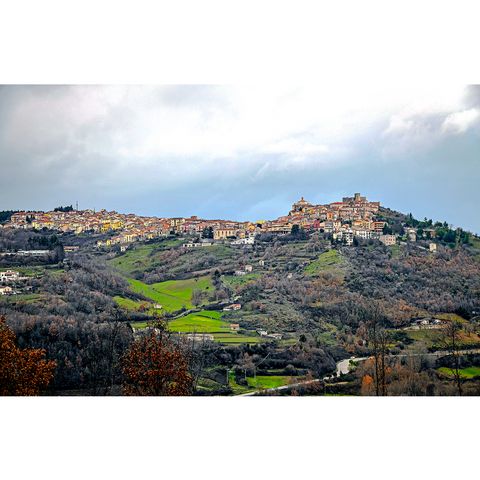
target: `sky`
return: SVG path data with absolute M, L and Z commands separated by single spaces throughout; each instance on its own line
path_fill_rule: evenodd
M 191 216 L 247 220 L 271 219 L 287 213 L 292 203 L 303 196 L 312 203 L 321 204 L 339 200 L 358 192 L 383 205 L 418 217 L 444 221 L 480 234 L 478 195 L 480 180 L 480 86 L 430 85 L 396 87 L 352 85 L 308 85 L 300 87 L 279 85 L 231 86 L 166 85 L 158 86 L 0 86 L 0 210 L 16 209 L 50 210 L 57 206 L 79 203 L 79 209 L 91 208 L 158 216 Z

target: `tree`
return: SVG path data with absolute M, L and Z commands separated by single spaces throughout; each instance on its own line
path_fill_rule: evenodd
M 391 227 L 387 224 L 385 224 L 382 230 L 382 233 L 385 235 L 389 235 L 393 233 L 393 231 Z
M 56 362 L 45 359 L 45 351 L 42 349 L 20 349 L 16 344 L 16 338 L 14 332 L 7 326 L 5 316 L 0 317 L 0 395 L 38 395 L 42 389 L 45 389 L 53 378 Z
M 365 321 L 366 336 L 368 343 L 372 350 L 374 366 L 374 373 L 373 377 L 375 388 L 375 394 L 378 396 L 387 396 L 387 380 L 386 382 L 387 368 L 386 359 L 388 354 L 389 334 L 385 327 L 386 319 L 385 313 L 379 302 L 372 301 L 368 309 L 360 312 Z
M 450 368 L 456 383 L 458 394 L 461 396 L 463 392 L 462 385 L 462 379 L 460 371 L 460 358 L 461 354 L 460 349 L 460 337 L 463 327 L 461 323 L 457 321 L 448 321 L 441 330 L 440 344 L 452 357 L 452 365 Z
M 72 205 L 68 205 L 70 206 L 60 206 L 55 208 L 54 211 L 57 212 L 72 212 L 74 210 Z
M 213 229 L 210 225 L 210 227 L 205 227 L 202 232 L 202 238 L 207 239 L 205 238 L 212 239 L 214 238 L 214 234 Z
M 154 396 L 180 396 L 191 395 L 193 388 L 193 378 L 189 371 L 189 363 L 188 358 L 180 344 L 174 342 L 167 330 L 165 324 L 159 321 L 152 326 L 146 334 L 139 339 L 135 340 L 123 358 L 123 371 L 125 378 L 123 387 L 125 395 Z
M 204 293 L 202 290 L 198 289 L 194 289 L 192 292 L 192 296 L 191 301 L 194 306 L 199 306 L 202 302 L 204 298 Z

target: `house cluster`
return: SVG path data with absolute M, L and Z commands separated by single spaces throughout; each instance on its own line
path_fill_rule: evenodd
M 13 283 L 17 282 L 20 278 L 20 276 L 19 272 L 11 270 L 6 270 L 8 271 L 1 271 L 0 274 L 0 284 L 6 284 Z
M 262 337 L 271 338 L 277 340 L 281 340 L 283 336 L 282 334 L 278 333 L 268 333 L 268 331 L 264 330 L 257 330 L 257 333 Z
M 4 228 L 37 229 L 45 228 L 65 232 L 78 234 L 90 232 L 98 234 L 112 232 L 117 234 L 106 240 L 98 242 L 98 246 L 109 246 L 117 244 L 125 244 L 140 240 L 145 240 L 168 234 L 171 229 L 171 220 L 154 217 L 144 217 L 133 214 L 121 214 L 114 211 L 101 210 L 97 212 L 93 210 L 76 210 L 65 212 L 60 211 L 42 212 L 18 212 L 13 215 Z M 76 247 L 71 247 L 72 252 Z
M 273 221 L 263 222 L 261 231 L 276 233 L 290 233 L 294 224 L 307 230 L 316 230 L 332 234 L 333 238 L 351 246 L 355 237 L 364 239 L 379 238 L 386 223 L 375 219 L 375 215 L 380 207 L 380 202 L 371 202 L 356 192 L 353 197 L 344 197 L 341 202 L 335 202 L 323 205 L 314 205 L 303 198 L 293 204 L 289 214 Z
M 3 296 L 16 294 L 14 290 L 9 284 L 14 284 L 21 279 L 19 272 L 11 270 L 5 271 L 0 271 L 0 295 Z
M 115 233 L 110 237 L 97 243 L 98 247 L 108 247 L 119 244 L 124 245 L 138 241 L 153 239 L 157 237 L 173 234 L 203 236 L 205 230 L 211 229 L 211 238 L 201 242 L 191 242 L 183 245 L 187 248 L 193 248 L 213 245 L 215 241 L 234 240 L 240 245 L 253 244 L 257 226 L 251 222 L 237 222 L 226 220 L 207 220 L 192 216 L 188 218 L 177 217 L 169 218 L 147 217 L 130 214 L 123 214 L 113 211 L 101 210 L 97 212 L 93 210 L 75 210 L 66 212 L 58 211 L 43 212 L 25 211 L 14 213 L 4 228 L 31 229 L 41 229 L 45 228 L 62 232 L 69 232 L 77 234 L 86 233 Z
M 68 232 L 80 233 L 85 232 L 101 233 L 114 232 L 112 236 L 97 243 L 99 247 L 108 247 L 119 244 L 124 246 L 133 242 L 174 234 L 194 236 L 201 240 L 186 242 L 183 246 L 187 248 L 209 247 L 218 242 L 229 241 L 232 245 L 247 246 L 255 243 L 255 236 L 260 233 L 290 234 L 294 225 L 307 230 L 315 230 L 332 234 L 333 238 L 351 246 L 355 237 L 363 239 L 376 238 L 388 245 L 395 243 L 396 239 L 394 235 L 382 235 L 386 223 L 375 218 L 380 206 L 380 202 L 372 202 L 358 192 L 352 197 L 344 197 L 342 201 L 321 205 L 315 205 L 302 198 L 293 204 L 289 213 L 274 220 L 253 222 L 238 222 L 227 220 L 208 220 L 192 216 L 188 218 L 178 217 L 169 218 L 143 217 L 132 214 L 124 214 L 102 210 L 98 212 L 91 210 L 60 212 L 19 212 L 14 214 L 6 227 L 21 228 L 45 228 Z M 413 236 L 415 232 L 406 233 Z
M 23 292 L 27 292 L 31 291 L 32 287 L 27 284 L 29 277 L 23 276 L 18 271 L 12 270 L 7 270 L 5 271 L 0 271 L 0 295 L 4 296 L 7 295 L 14 295 Z

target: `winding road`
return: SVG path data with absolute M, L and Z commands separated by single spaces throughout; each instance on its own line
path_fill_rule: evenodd
M 351 368 L 351 362 L 358 362 L 365 361 L 368 357 L 353 357 L 341 360 L 336 363 L 336 370 L 335 374 L 318 379 L 315 379 L 266 389 L 258 390 L 238 395 L 239 396 L 251 396 L 290 389 L 314 384 L 334 379 L 335 377 L 339 377 L 343 374 L 349 373 Z M 434 351 L 436 352 L 422 353 L 415 353 L 405 354 L 389 355 L 388 358 L 416 357 L 427 356 L 439 357 L 448 355 L 448 352 L 444 351 Z M 465 350 L 461 352 L 463 355 L 480 353 L 480 349 L 473 349 L 469 350 Z

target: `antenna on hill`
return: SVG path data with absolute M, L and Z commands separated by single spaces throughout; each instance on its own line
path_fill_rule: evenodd
M 76 211 L 78 211 L 78 199 L 76 202 Z

